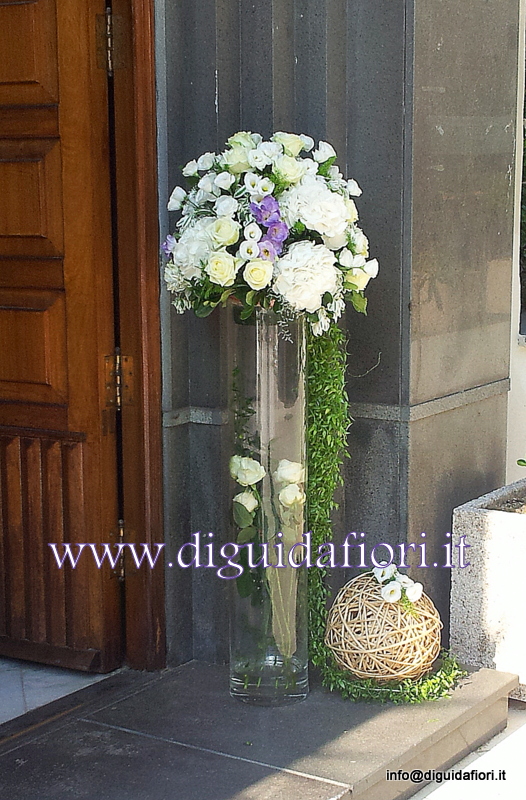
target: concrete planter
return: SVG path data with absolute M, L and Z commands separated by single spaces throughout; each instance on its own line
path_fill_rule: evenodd
M 510 695 L 526 702 L 526 514 L 511 510 L 523 501 L 526 505 L 526 478 L 456 508 L 453 515 L 453 533 L 455 543 L 461 535 L 471 547 L 465 551 L 469 567 L 452 569 L 451 612 L 450 624 L 451 648 L 461 661 L 474 666 L 485 667 L 519 674 L 519 687 Z

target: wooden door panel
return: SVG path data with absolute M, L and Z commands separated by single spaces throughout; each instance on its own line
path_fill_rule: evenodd
M 61 198 L 61 169 L 60 144 L 57 139 L 1 139 L 0 144 L 0 247 L 3 255 L 44 256 L 61 256 L 63 252 L 63 216 Z
M 40 0 L 25 2 L 0 2 L 0 348 L 0 653 L 83 669 L 107 671 L 122 663 L 120 585 L 107 565 L 98 570 L 88 553 L 75 568 L 58 568 L 48 543 L 108 542 L 118 519 L 117 496 L 116 441 L 111 426 L 101 427 L 105 404 L 104 357 L 114 349 L 113 282 L 107 80 L 104 70 L 97 69 L 95 32 L 97 15 L 104 12 L 103 0 Z
M 2 56 L 0 63 L 0 103 L 6 105 L 58 103 L 57 36 L 55 0 L 3 0 L 0 4 L 0 52 Z M 14 48 L 13 42 L 24 43 Z
M 47 403 L 63 405 L 67 400 L 66 326 L 65 321 L 65 302 L 64 293 L 39 290 L 0 290 L 0 339 L 5 345 L 0 351 L 0 399 L 22 402 Z

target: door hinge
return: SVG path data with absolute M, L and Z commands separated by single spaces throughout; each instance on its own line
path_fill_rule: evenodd
M 133 404 L 134 398 L 134 380 L 133 357 L 129 356 L 121 355 L 120 350 L 117 348 L 114 354 L 105 356 L 105 379 L 106 407 L 112 407 L 121 412 L 123 406 Z
M 119 560 L 116 566 L 114 573 L 121 582 L 125 580 L 125 548 L 121 546 Z M 125 524 L 123 519 L 119 519 L 117 529 L 117 544 L 124 545 L 125 531 Z M 112 533 L 112 537 L 116 534 Z
M 96 34 L 97 66 L 106 70 L 109 77 L 113 76 L 114 70 L 125 67 L 124 66 L 123 18 L 119 15 L 113 14 L 111 8 L 107 7 L 105 13 L 96 16 Z

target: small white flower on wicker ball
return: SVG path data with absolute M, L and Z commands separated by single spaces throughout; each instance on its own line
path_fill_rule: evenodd
M 249 513 L 251 513 L 257 508 L 259 504 L 257 499 L 253 492 L 249 490 L 245 490 L 245 491 L 234 496 L 233 501 L 238 503 L 244 506 Z
M 406 595 L 408 599 L 412 602 L 417 602 L 421 598 L 423 591 L 423 586 L 420 582 L 415 582 L 412 586 L 406 587 Z
M 382 599 L 386 602 L 392 603 L 396 602 L 401 599 L 402 588 L 400 584 L 396 581 L 392 581 L 382 586 L 381 591 Z
M 408 576 L 404 574 L 398 573 L 397 573 L 395 577 L 396 581 L 400 583 L 401 585 L 402 586 L 406 588 L 411 586 L 414 585 L 414 581 Z
M 379 566 L 373 569 L 373 574 L 380 584 L 393 577 L 393 576 L 397 571 L 396 564 L 387 564 L 387 562 L 381 562 Z
M 255 460 L 248 457 L 235 456 L 230 459 L 230 473 L 233 479 L 243 486 L 248 486 L 258 483 L 266 474 L 264 467 Z

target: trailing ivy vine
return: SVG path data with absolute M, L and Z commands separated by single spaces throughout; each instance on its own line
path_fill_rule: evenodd
M 307 379 L 308 395 L 307 418 L 308 484 L 308 529 L 312 534 L 312 546 L 315 553 L 318 546 L 332 540 L 332 513 L 337 506 L 334 498 L 337 487 L 343 483 L 341 471 L 343 460 L 347 455 L 347 436 L 352 420 L 350 416 L 345 377 L 347 356 L 345 333 L 334 324 L 323 336 L 315 337 L 309 330 L 307 341 Z M 458 680 L 464 675 L 454 656 L 444 652 L 437 670 L 417 680 L 407 680 L 382 684 L 372 680 L 362 680 L 337 667 L 324 641 L 329 591 L 327 583 L 328 570 L 323 568 L 308 570 L 309 588 L 309 653 L 312 664 L 320 671 L 323 685 L 331 691 L 338 691 L 345 699 L 402 703 L 416 703 L 446 696 Z

